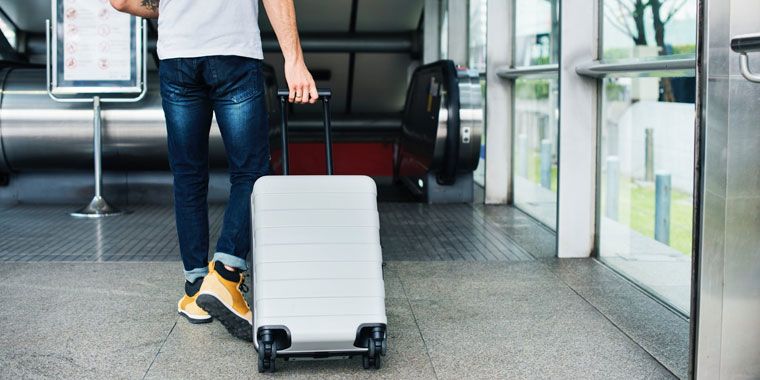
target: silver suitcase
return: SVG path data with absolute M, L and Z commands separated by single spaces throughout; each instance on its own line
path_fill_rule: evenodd
M 254 343 L 258 354 L 259 372 L 274 371 L 276 358 L 321 358 L 333 356 L 362 356 L 364 368 L 379 368 L 386 349 L 386 326 L 385 299 L 375 182 L 367 176 L 287 176 L 287 90 L 278 93 L 282 109 L 282 163 L 284 176 L 266 176 L 256 181 L 251 199 L 254 285 L 253 313 Z M 320 90 L 320 98 L 323 102 L 328 174 L 332 174 L 329 103 L 330 91 Z

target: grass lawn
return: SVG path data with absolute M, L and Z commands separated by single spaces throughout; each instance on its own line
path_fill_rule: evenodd
M 655 197 L 655 184 L 635 181 L 621 176 L 619 186 L 619 197 L 618 222 L 626 225 L 641 234 L 654 239 Z M 693 200 L 690 194 L 673 189 L 671 195 L 671 207 L 670 246 L 686 255 L 690 255 L 692 251 L 692 234 Z M 604 214 L 606 197 L 606 186 L 602 183 L 602 215 Z
M 541 171 L 540 153 L 530 152 L 532 154 L 532 158 L 529 162 L 528 173 L 529 180 L 540 185 L 541 183 L 541 176 L 540 169 Z M 552 162 L 551 171 L 551 190 L 557 193 L 558 186 L 558 182 L 557 178 L 558 174 L 558 169 L 556 165 Z
M 644 236 L 654 239 L 655 199 L 655 184 L 637 181 L 621 176 L 619 185 L 618 222 L 628 226 Z M 674 189 L 671 194 L 671 206 L 670 246 L 685 255 L 691 255 L 692 249 L 692 234 L 693 200 L 690 194 Z M 530 150 L 531 157 L 528 161 L 528 179 L 535 183 L 540 184 L 540 153 Z M 558 184 L 557 177 L 557 166 L 553 164 L 551 176 L 551 190 L 556 192 Z M 601 198 L 602 216 L 606 207 L 606 185 L 602 180 Z

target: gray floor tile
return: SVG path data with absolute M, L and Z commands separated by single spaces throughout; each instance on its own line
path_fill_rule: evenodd
M 576 291 L 601 312 L 623 331 L 654 356 L 676 375 L 682 378 L 686 378 L 688 370 L 689 322 L 672 312 L 637 289 L 631 286 L 616 288 L 590 287 L 577 287 Z
M 100 378 L 113 376 L 119 378 L 139 378 L 145 372 L 176 319 L 175 305 L 157 297 L 145 296 L 155 289 L 151 286 L 133 286 L 130 292 L 87 290 L 88 273 L 81 273 L 81 283 L 61 286 L 52 270 L 47 276 L 31 275 L 26 277 L 26 284 L 10 281 L 0 284 L 0 318 L 3 322 L 3 327 L 0 331 L 0 364 L 4 374 L 15 374 L 10 377 L 73 378 Z
M 385 293 L 386 299 L 405 299 L 406 297 L 401 281 L 396 270 L 391 268 L 386 265 L 383 269 L 383 273 L 385 286 Z
M 522 262 L 465 262 L 457 263 L 442 261 L 418 262 L 413 263 L 395 262 L 388 262 L 387 267 L 396 270 L 402 281 L 408 278 L 431 279 L 470 281 L 486 280 L 505 281 L 517 283 L 526 283 L 557 282 L 556 276 L 542 264 L 534 261 Z
M 688 369 L 689 323 L 685 319 L 651 298 L 610 269 L 595 260 L 561 259 L 541 260 L 589 303 L 596 308 L 677 376 L 685 379 Z
M 5 263 L 4 267 L 11 269 L 2 285 L 13 286 L 23 289 L 32 288 L 44 291 L 82 294 L 90 296 L 115 297 L 126 296 L 140 298 L 148 298 L 160 300 L 173 299 L 178 300 L 182 294 L 184 281 L 181 263 L 177 262 L 109 263 L 55 263 L 32 262 L 28 263 Z
M 630 284 L 621 276 L 603 264 L 595 260 L 587 259 L 567 259 L 550 258 L 539 260 L 548 268 L 563 281 L 572 287 L 577 286 L 592 286 L 615 287 L 630 286 Z
M 449 320 L 442 318 L 431 319 L 419 318 L 421 330 L 437 373 L 440 379 L 485 378 L 570 378 L 628 379 L 649 377 L 659 364 L 648 354 L 598 314 L 589 313 L 575 317 L 567 315 L 561 320 L 526 320 L 519 322 L 497 319 L 487 321 L 456 318 Z M 413 302 L 415 313 L 435 314 L 434 309 L 427 313 L 423 311 L 427 306 Z
M 12 271 L 12 268 L 6 265 L 0 265 L 0 283 L 2 283 L 9 275 Z

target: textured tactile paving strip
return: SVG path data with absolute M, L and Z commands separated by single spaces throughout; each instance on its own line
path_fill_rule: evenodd
M 126 215 L 93 220 L 72 218 L 67 213 L 73 208 L 64 206 L 38 206 L 21 205 L 0 211 L 0 261 L 174 261 L 180 259 L 172 208 L 165 206 L 134 206 L 128 208 L 134 212 Z M 210 206 L 209 211 L 211 238 L 211 248 L 213 248 L 220 228 L 223 215 L 223 206 Z
M 504 226 L 499 224 L 483 212 L 483 207 L 468 204 L 432 205 L 405 203 L 380 203 L 381 235 L 384 260 L 411 260 L 416 261 L 433 260 L 476 261 L 516 261 L 533 260 L 532 254 L 509 237 Z M 499 207 L 503 213 L 513 212 L 512 207 Z
M 65 206 L 17 205 L 0 211 L 0 261 L 85 261 L 175 261 L 180 259 L 172 208 L 168 206 L 142 205 L 128 207 L 134 212 L 122 216 L 93 220 L 74 219 L 67 214 L 75 207 Z M 415 203 L 380 203 L 381 236 L 385 261 L 524 261 L 553 254 L 552 243 L 534 244 L 538 242 L 553 241 L 553 233 L 512 207 L 461 204 L 449 205 L 430 205 Z M 209 209 L 210 229 L 210 249 L 214 248 L 221 225 L 224 208 L 220 205 L 211 205 Z

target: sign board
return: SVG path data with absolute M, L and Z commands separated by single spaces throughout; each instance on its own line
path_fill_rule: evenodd
M 52 0 L 52 41 L 49 47 L 52 51 L 51 69 L 52 73 L 51 94 L 91 94 L 140 93 L 143 89 L 142 82 L 143 52 L 140 23 L 137 17 L 116 11 L 110 4 L 109 0 Z

